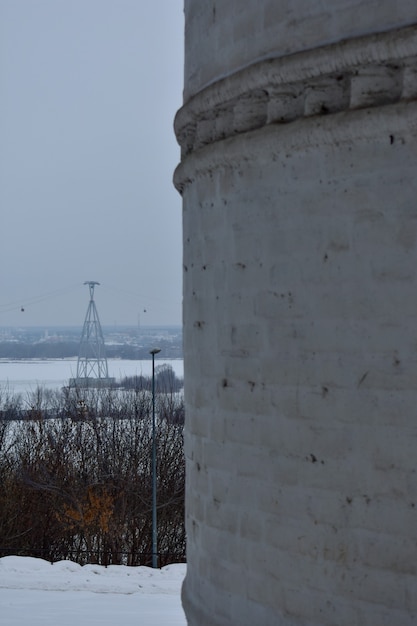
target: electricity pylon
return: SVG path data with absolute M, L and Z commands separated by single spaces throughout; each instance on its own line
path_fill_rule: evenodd
M 95 281 L 86 281 L 85 284 L 89 286 L 90 299 L 85 319 L 81 337 L 77 365 L 77 372 L 74 384 L 82 386 L 104 386 L 112 383 L 114 379 L 108 377 L 108 367 L 105 349 L 104 339 L 94 298 L 94 290 L 95 286 L 101 284 Z

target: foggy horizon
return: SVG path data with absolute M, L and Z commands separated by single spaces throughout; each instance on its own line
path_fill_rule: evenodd
M 183 13 L 181 0 L 166 0 L 153 4 L 128 0 L 73 0 L 69 3 L 56 0 L 0 0 L 0 204 L 3 218 L 1 236 L 0 327 L 82 326 L 90 295 L 84 281 L 96 280 L 95 300 L 102 326 L 182 326 L 182 283 L 181 198 L 172 185 L 172 176 L 180 157 L 173 129 L 174 115 L 182 103 L 183 57 Z

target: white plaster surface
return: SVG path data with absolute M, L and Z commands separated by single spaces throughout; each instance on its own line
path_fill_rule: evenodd
M 334 0 L 327 2 L 320 0 L 185 0 L 185 94 L 186 100 L 204 86 L 261 58 L 283 56 L 350 38 L 402 27 L 416 22 L 416 5 L 414 0 Z
M 338 105 L 334 112 L 317 107 L 318 90 L 309 95 L 307 82 L 303 88 L 303 105 L 295 119 L 279 125 L 266 116 L 255 120 L 252 106 L 235 109 L 222 122 L 234 125 L 234 131 L 188 148 L 175 177 L 184 199 L 184 364 L 186 411 L 188 569 L 182 595 L 189 626 L 411 626 L 417 623 L 417 469 L 416 465 L 417 345 L 417 176 L 417 111 L 411 59 L 397 74 L 384 59 L 384 67 L 366 64 L 361 47 L 361 66 L 351 71 L 345 99 L 334 92 L 334 81 L 323 80 L 323 89 Z M 352 21 L 358 2 L 310 2 L 239 2 L 205 2 L 186 2 L 186 59 L 216 78 L 266 51 L 274 40 L 277 54 L 287 53 L 292 34 L 300 48 L 310 46 L 313 32 L 316 44 L 374 27 L 382 29 L 411 19 L 411 2 L 379 3 L 380 15 L 375 17 L 375 2 L 361 2 L 361 23 Z M 218 52 L 211 59 L 204 34 L 215 42 L 221 26 L 224 33 L 235 30 L 235 60 L 225 39 L 217 39 Z M 189 68 L 186 89 L 192 92 L 198 82 Z M 210 101 L 216 101 L 217 82 L 212 83 Z M 220 107 L 225 88 L 219 84 L 217 98 Z M 214 4 L 218 23 L 209 20 Z

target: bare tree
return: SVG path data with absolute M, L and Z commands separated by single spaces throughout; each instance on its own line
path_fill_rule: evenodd
M 20 420 L 0 420 L 0 547 L 3 553 L 21 553 L 44 557 L 49 559 L 72 558 L 79 562 L 151 564 L 152 514 L 152 447 L 151 394 L 145 390 L 67 389 L 57 395 L 38 390 L 20 404 Z M 184 501 L 183 408 L 182 396 L 173 393 L 157 395 L 157 436 L 158 534 L 162 562 L 185 560 Z

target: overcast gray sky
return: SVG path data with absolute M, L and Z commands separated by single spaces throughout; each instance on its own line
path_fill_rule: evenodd
M 95 298 L 102 324 L 175 324 L 181 323 L 181 198 L 172 186 L 172 173 L 180 158 L 173 131 L 173 118 L 182 101 L 183 61 L 183 0 L 0 0 L 0 326 L 53 325 L 82 325 L 89 298 L 84 281 L 98 280 Z

